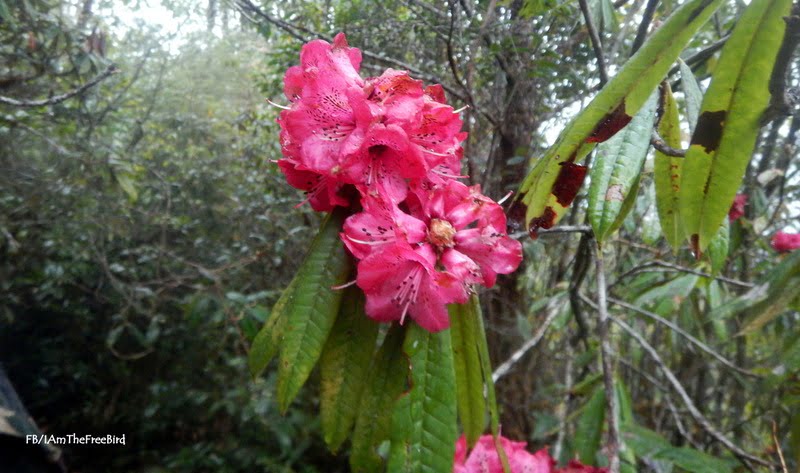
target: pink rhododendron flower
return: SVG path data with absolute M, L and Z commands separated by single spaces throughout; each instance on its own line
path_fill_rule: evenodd
M 746 202 L 747 204 L 748 196 L 745 194 L 737 194 L 731 207 L 729 211 L 728 217 L 730 222 L 736 221 L 744 215 Z
M 366 296 L 366 312 L 373 319 L 384 322 L 398 321 L 402 324 L 407 314 L 429 332 L 437 332 L 450 326 L 446 304 L 456 302 L 461 303 L 466 302 L 468 295 L 463 284 L 450 273 L 439 271 L 435 268 L 436 257 L 430 246 L 425 245 L 413 248 L 397 244 L 370 255 L 358 263 L 357 285 L 363 289 Z
M 771 244 L 772 248 L 781 253 L 789 252 L 800 248 L 800 234 L 794 233 L 790 233 L 779 231 L 772 237 Z
M 313 210 L 330 211 L 339 205 L 357 212 L 346 219 L 340 237 L 358 262 L 356 283 L 366 294 L 366 314 L 377 321 L 404 321 L 407 315 L 429 331 L 439 331 L 449 326 L 446 304 L 466 302 L 474 284 L 494 285 L 498 274 L 508 274 L 517 268 L 522 258 L 521 244 L 506 235 L 506 219 L 500 206 L 480 192 L 479 186 L 469 187 L 457 181 L 461 176 L 462 143 L 467 137 L 458 114 L 447 102 L 441 85 L 425 86 L 405 71 L 389 69 L 379 76 L 363 79 L 359 73 L 361 54 L 357 49 L 349 47 L 343 34 L 337 35 L 332 44 L 317 39 L 302 47 L 299 65 L 290 68 L 284 76 L 284 92 L 291 104 L 278 117 L 283 158 L 277 162 L 290 185 L 304 191 Z
M 511 473 L 607 473 L 608 469 L 584 465 L 575 460 L 570 461 L 566 467 L 559 469 L 554 468 L 556 462 L 549 454 L 546 448 L 532 454 L 527 451 L 525 442 L 515 442 L 501 436 L 500 441 L 508 459 Z M 479 438 L 471 452 L 467 453 L 467 445 L 464 435 L 457 441 L 453 473 L 503 473 L 502 466 L 492 435 L 484 435 Z

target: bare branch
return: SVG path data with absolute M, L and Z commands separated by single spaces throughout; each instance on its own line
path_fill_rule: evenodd
M 608 301 L 614 304 L 625 308 L 645 316 L 662 324 L 668 327 L 688 340 L 693 344 L 716 359 L 721 363 L 726 366 L 741 374 L 752 377 L 760 378 L 761 376 L 748 370 L 739 367 L 704 343 L 687 332 L 672 322 L 663 318 L 657 314 L 612 297 L 608 297 Z
M 651 143 L 656 150 L 668 156 L 672 157 L 683 158 L 686 154 L 686 150 L 673 148 L 666 144 L 657 132 L 658 131 L 653 130 L 651 139 Z
M 513 367 L 525 354 L 536 346 L 540 342 L 548 328 L 558 314 L 560 306 L 556 304 L 552 307 L 548 307 L 549 310 L 547 316 L 531 339 L 527 341 L 518 349 L 505 361 L 496 368 L 492 374 L 492 378 L 495 383 L 509 372 Z
M 592 19 L 590 11 L 586 0 L 579 0 L 580 7 L 587 27 L 598 65 L 598 69 L 600 76 L 600 87 L 602 88 L 608 81 L 608 74 L 606 68 L 606 63 L 599 36 Z
M 751 469 L 749 461 L 767 467 L 774 467 L 772 463 L 745 451 L 735 444 L 711 424 L 709 420 L 700 412 L 683 386 L 674 374 L 663 361 L 655 348 L 651 346 L 643 336 L 623 321 L 610 315 L 609 319 L 618 325 L 633 338 L 644 349 L 657 365 L 681 399 L 692 417 L 705 431 L 729 450 L 745 465 Z M 597 304 L 582 294 L 582 299 L 591 306 L 597 308 Z
M 800 101 L 800 97 L 797 97 L 798 93 L 786 87 L 786 76 L 794 52 L 800 41 L 800 6 L 795 5 L 790 16 L 784 18 L 786 25 L 785 34 L 775 62 L 769 84 L 769 89 L 771 96 L 770 103 L 761 121 L 762 126 L 773 119 L 792 114 L 794 108 Z
M 607 291 L 605 275 L 604 260 L 601 247 L 597 246 L 596 251 L 596 276 L 598 299 L 597 309 L 599 317 L 597 328 L 600 345 L 601 359 L 606 405 L 606 418 L 608 426 L 608 438 L 606 446 L 609 463 L 609 473 L 619 473 L 620 467 L 619 452 L 621 448 L 621 439 L 618 422 L 619 416 L 619 409 L 616 399 L 616 392 L 614 386 L 614 370 L 611 358 L 611 347 L 609 337 L 609 317 L 607 309 Z
M 645 40 L 657 6 L 660 0 L 648 0 L 642 20 L 637 31 L 637 34 L 634 40 L 631 51 L 631 56 L 633 56 L 643 44 Z
M 51 97 L 47 99 L 31 101 L 25 101 L 13 99 L 4 96 L 0 96 L 0 103 L 6 104 L 11 106 L 28 108 L 54 105 L 65 101 L 84 92 L 118 71 L 116 64 L 111 64 L 100 74 L 81 86 L 69 92 Z

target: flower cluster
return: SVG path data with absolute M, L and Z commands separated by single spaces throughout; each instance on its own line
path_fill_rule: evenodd
M 737 194 L 735 197 L 731 207 L 729 211 L 728 217 L 730 222 L 733 222 L 744 216 L 745 212 L 745 207 L 747 203 L 748 199 L 748 194 Z
M 791 233 L 780 231 L 778 231 L 773 237 L 771 241 L 771 245 L 773 249 L 780 253 L 785 253 L 800 249 L 800 234 L 796 233 Z
M 480 192 L 479 186 L 469 187 L 459 181 L 465 133 L 461 132 L 462 120 L 446 101 L 441 85 L 426 87 L 403 71 L 389 69 L 380 76 L 364 79 L 359 75 L 360 50 L 349 47 L 343 34 L 337 35 L 332 44 L 317 39 L 303 46 L 300 65 L 289 68 L 284 78 L 284 93 L 292 104 L 280 114 L 282 158 L 278 163 L 290 185 L 306 192 L 308 202 L 315 211 L 330 211 L 339 205 L 355 212 L 346 221 L 340 238 L 358 261 L 356 282 L 367 296 L 366 313 L 376 321 L 403 321 L 407 315 L 429 331 L 439 331 L 450 325 L 445 304 L 466 301 L 473 284 L 494 285 L 497 274 L 507 274 L 516 269 L 522 259 L 521 244 L 506 235 L 506 218 L 500 206 Z
M 608 473 L 607 469 L 584 465 L 575 460 L 570 461 L 564 468 L 554 469 L 556 463 L 545 448 L 532 454 L 527 451 L 525 442 L 515 442 L 501 436 L 500 441 L 508 459 L 511 473 Z M 456 444 L 456 449 L 454 467 L 454 473 L 503 473 L 502 464 L 494 444 L 494 438 L 490 435 L 483 435 L 477 442 L 468 456 L 465 437 L 461 437 Z

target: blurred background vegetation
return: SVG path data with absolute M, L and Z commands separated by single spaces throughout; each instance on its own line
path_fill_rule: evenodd
M 409 69 L 417 78 L 444 84 L 455 108 L 467 105 L 466 175 L 496 199 L 519 186 L 530 158 L 548 147 L 567 120 L 590 98 L 600 84 L 587 31 L 576 2 L 543 0 L 234 1 L 216 0 L 0 0 L 0 95 L 22 103 L 0 103 L 0 362 L 41 430 L 46 433 L 126 434 L 126 447 L 63 447 L 64 461 L 71 471 L 214 471 L 346 471 L 346 453 L 328 454 L 319 435 L 314 389 L 308 389 L 287 416 L 281 417 L 272 401 L 273 376 L 252 381 L 246 367 L 247 347 L 296 267 L 319 221 L 270 161 L 280 156 L 276 111 L 264 99 L 282 103 L 282 72 L 297 61 L 301 41 L 346 31 L 350 44 L 364 50 L 363 75 L 377 75 L 387 67 Z M 800 454 L 800 348 L 796 299 L 780 306 L 768 324 L 748 336 L 735 336 L 747 321 L 741 312 L 713 310 L 743 294 L 782 259 L 767 244 L 776 230 L 798 229 L 798 165 L 795 140 L 800 119 L 784 116 L 765 128 L 742 191 L 750 196 L 743 218 L 731 224 L 730 256 L 721 273 L 728 281 L 702 276 L 711 270 L 684 250 L 674 256 L 658 233 L 650 173 L 645 173 L 636 207 L 611 245 L 608 258 L 612 295 L 671 320 L 748 375 L 722 364 L 673 330 L 615 306 L 614 314 L 624 318 L 656 348 L 706 417 L 748 451 L 770 458 L 780 446 L 792 465 Z M 592 400 L 599 385 L 594 314 L 579 298 L 585 275 L 577 261 L 579 236 L 546 236 L 525 243 L 526 265 L 482 295 L 494 364 L 498 365 L 540 330 L 544 338 L 497 382 L 505 435 L 551 449 L 559 459 L 599 454 L 602 419 Z M 615 330 L 614 354 L 631 414 L 647 431 L 629 441 L 635 446 L 646 435 L 725 458 L 730 456 L 694 419 L 635 340 Z M 629 57 L 644 24 L 658 24 L 680 1 L 590 0 L 611 72 Z M 684 55 L 702 84 L 717 60 L 708 48 L 726 37 L 744 4 L 730 1 L 714 16 Z M 117 72 L 84 92 L 58 103 L 35 107 L 28 104 L 74 90 L 114 64 Z M 640 460 L 638 471 L 692 471 L 685 462 Z M 585 201 L 581 195 L 563 224 L 584 223 Z

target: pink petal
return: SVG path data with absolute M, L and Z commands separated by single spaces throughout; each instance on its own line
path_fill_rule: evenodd
M 365 198 L 362 202 L 365 211 L 351 216 L 345 221 L 343 229 L 343 241 L 357 259 L 363 259 L 374 251 L 378 251 L 385 245 L 399 244 L 408 246 L 422 241 L 426 237 L 427 227 L 423 222 L 401 211 L 397 208 L 381 200 Z
M 447 249 L 442 254 L 440 261 L 446 270 L 465 284 L 475 284 L 483 282 L 484 279 L 481 274 L 481 268 L 471 259 L 464 254 L 454 249 Z
M 790 233 L 779 231 L 772 237 L 771 244 L 772 248 L 781 253 L 789 252 L 800 248 L 800 234 Z
M 487 226 L 482 229 L 476 228 L 462 230 L 455 234 L 455 249 L 466 255 L 480 266 L 483 277 L 483 284 L 487 287 L 492 287 L 495 283 L 497 274 L 508 274 L 516 270 L 523 258 L 521 243 Z

